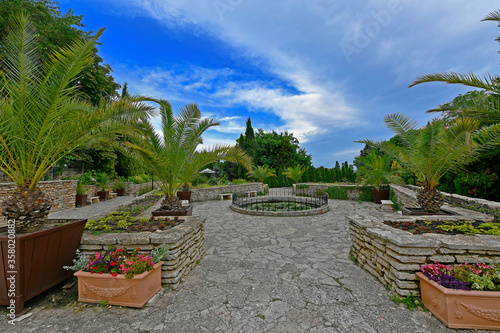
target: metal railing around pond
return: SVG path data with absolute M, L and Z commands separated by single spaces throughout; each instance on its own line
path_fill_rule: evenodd
M 266 194 L 255 191 L 250 191 L 242 193 L 234 193 L 232 197 L 232 204 L 236 207 L 247 210 L 277 212 L 281 212 L 304 211 L 322 207 L 328 205 L 328 195 L 321 191 L 315 194 L 307 193 L 297 188 L 295 193 L 292 188 L 272 188 Z

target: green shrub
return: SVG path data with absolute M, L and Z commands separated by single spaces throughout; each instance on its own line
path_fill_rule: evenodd
M 216 186 L 217 184 L 217 179 L 215 178 L 211 178 L 208 180 L 208 184 L 211 186 Z
M 392 189 L 390 189 L 389 200 L 391 200 L 393 203 L 392 208 L 397 211 L 401 210 L 399 209 L 401 208 L 399 203 L 398 202 L 397 197 L 395 193 Z
M 343 200 L 347 200 L 348 198 L 347 191 L 345 188 L 337 187 L 329 187 L 327 190 L 328 196 L 329 194 L 329 199 Z
M 248 182 L 244 179 L 234 179 L 232 182 L 234 185 L 245 184 Z
M 373 188 L 368 186 L 365 186 L 361 187 L 356 188 L 360 191 L 359 198 L 360 201 L 368 201 L 370 202 L 374 200 L 373 197 L 373 191 L 372 193 Z
M 296 189 L 308 189 L 310 186 L 306 184 L 296 184 Z

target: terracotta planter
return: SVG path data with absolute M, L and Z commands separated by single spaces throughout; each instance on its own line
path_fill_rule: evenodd
M 95 193 L 99 196 L 99 200 L 101 201 L 104 201 L 108 200 L 109 196 L 109 191 L 98 191 Z
M 187 191 L 177 191 L 177 196 L 182 200 L 188 200 L 190 203 L 192 193 L 193 192 L 189 190 Z
M 421 296 L 426 308 L 446 325 L 451 328 L 478 329 L 500 330 L 500 292 L 490 291 L 471 291 L 457 290 L 446 288 L 427 278 L 424 273 L 416 273 L 420 280 Z
M 78 287 L 79 301 L 84 302 L 98 303 L 106 300 L 108 304 L 142 308 L 151 297 L 161 289 L 161 267 L 164 262 L 159 262 L 154 266 L 154 270 L 135 275 L 132 279 L 126 279 L 125 275 L 121 274 L 116 276 L 109 274 L 92 274 L 89 272 L 79 271 L 74 274 L 78 279 Z
M 192 210 L 193 206 L 189 206 L 188 208 L 184 210 L 174 211 L 163 211 L 157 210 L 152 212 L 152 216 L 154 217 L 173 216 L 192 216 Z
M 86 203 L 88 195 L 81 195 L 77 194 L 76 197 L 76 207 L 82 207 L 86 205 Z
M 390 190 L 388 189 L 382 189 L 382 188 L 378 190 L 374 189 L 372 191 L 374 202 L 380 204 L 381 202 L 381 200 L 389 200 Z
M 10 267 L 9 256 L 9 244 L 12 248 L 12 239 L 9 240 L 9 236 L 0 236 L 0 305 L 11 305 L 10 300 L 15 299 L 15 313 L 21 312 L 24 306 L 24 302 L 38 295 L 44 291 L 62 282 L 71 277 L 71 272 L 61 268 L 65 265 L 71 266 L 82 237 L 86 220 L 82 220 L 45 230 L 15 236 L 15 260 L 14 267 Z M 7 279 L 12 277 L 15 284 L 15 296 L 9 295 L 10 283 Z
M 122 189 L 117 189 L 115 190 L 117 194 L 117 196 L 124 196 L 125 194 L 125 190 L 124 188 Z

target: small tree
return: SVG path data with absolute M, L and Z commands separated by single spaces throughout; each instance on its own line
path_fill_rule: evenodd
M 275 171 L 272 169 L 270 169 L 268 165 L 263 165 L 265 166 L 258 166 L 256 167 L 248 173 L 250 177 L 259 181 L 259 182 L 263 182 L 266 178 L 272 177 L 276 175 Z
M 436 188 L 440 178 L 449 171 L 456 171 L 463 165 L 474 159 L 480 151 L 489 147 L 497 141 L 500 136 L 489 131 L 482 131 L 476 132 L 478 128 L 478 122 L 467 118 L 461 118 L 450 124 L 444 120 L 435 118 L 423 128 L 418 129 L 416 123 L 408 117 L 398 113 L 384 116 L 384 122 L 395 134 L 399 135 L 403 143 L 402 147 L 389 141 L 375 142 L 368 140 L 355 141 L 377 147 L 399 161 L 402 166 L 415 173 L 423 189 L 419 192 L 417 199 L 421 207 L 430 212 L 438 212 L 443 203 L 442 195 Z
M 294 183 L 298 183 L 300 180 L 304 172 L 307 171 L 307 167 L 304 167 L 300 165 L 296 165 L 293 167 L 287 168 L 283 174 L 289 178 L 293 180 Z

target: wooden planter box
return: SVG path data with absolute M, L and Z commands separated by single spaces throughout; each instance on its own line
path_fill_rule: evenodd
M 385 189 L 381 188 L 378 190 L 374 189 L 373 188 L 372 193 L 374 200 L 375 203 L 380 204 L 382 200 L 389 200 L 390 192 L 390 190 L 389 189 Z
M 9 236 L 0 236 L 0 305 L 10 305 L 13 298 L 15 302 L 15 313 L 21 312 L 24 307 L 24 302 L 38 295 L 44 291 L 62 282 L 71 277 L 71 272 L 62 268 L 63 265 L 72 266 L 75 253 L 79 247 L 85 224 L 88 220 L 82 220 L 49 229 L 27 234 L 17 235 L 9 240 Z M 9 262 L 9 251 L 14 245 L 15 251 L 15 260 L 14 267 L 10 266 L 13 262 Z M 10 292 L 15 285 L 14 298 Z
M 188 208 L 184 210 L 174 211 L 163 211 L 155 210 L 157 211 L 152 211 L 152 216 L 155 217 L 174 216 L 192 216 L 192 212 L 193 206 L 189 206 Z
M 189 190 L 187 191 L 177 191 L 177 196 L 182 200 L 188 200 L 190 203 L 192 193 L 193 192 Z
M 123 189 L 117 189 L 115 190 L 117 194 L 117 196 L 124 196 L 125 194 L 125 188 L 121 188 Z
M 89 272 L 79 271 L 74 274 L 78 279 L 78 287 L 79 301 L 84 302 L 98 303 L 101 301 L 106 301 L 110 304 L 131 307 L 142 308 L 151 297 L 161 289 L 161 267 L 164 262 L 159 262 L 154 266 L 154 270 L 135 275 L 132 279 L 126 279 L 124 274 L 120 274 L 114 277 L 110 274 L 93 274 Z
M 109 196 L 109 191 L 98 191 L 95 193 L 99 196 L 99 200 L 101 201 L 104 201 L 108 200 Z
M 457 290 L 446 288 L 429 279 L 422 273 L 416 273 L 420 280 L 421 296 L 426 308 L 446 325 L 451 328 L 475 329 L 496 330 L 500 330 L 500 292 L 490 291 L 471 291 Z
M 82 207 L 86 205 L 86 203 L 88 195 L 81 195 L 77 194 L 76 197 L 76 207 Z

